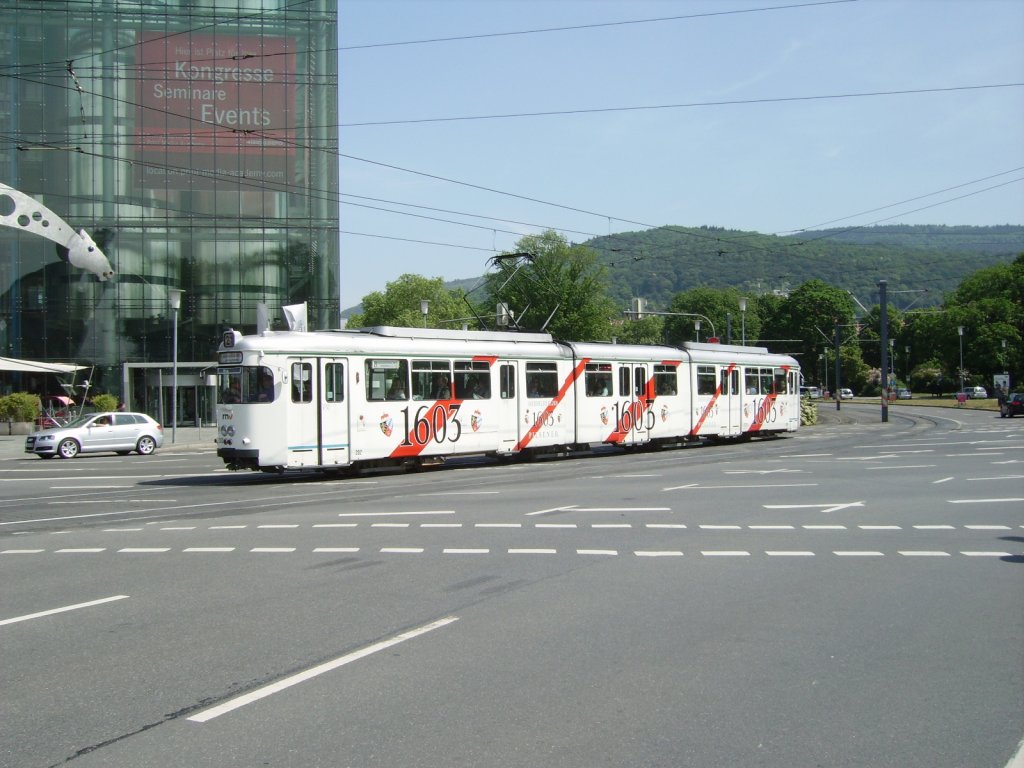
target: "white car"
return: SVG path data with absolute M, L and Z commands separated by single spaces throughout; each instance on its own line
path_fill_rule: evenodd
M 63 458 L 73 458 L 80 453 L 90 452 L 114 452 L 124 456 L 134 451 L 147 456 L 163 445 L 163 427 L 147 414 L 124 412 L 101 412 L 82 416 L 66 425 L 40 431 L 26 437 L 25 451 L 47 459 L 56 456 Z
M 847 388 L 841 388 L 839 391 L 839 396 L 841 400 L 852 399 L 854 395 L 851 389 Z

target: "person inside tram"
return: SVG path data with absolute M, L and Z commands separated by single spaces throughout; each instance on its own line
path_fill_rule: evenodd
M 232 379 L 229 384 L 221 393 L 221 402 L 227 404 L 236 404 L 241 402 L 240 387 L 240 381 L 236 379 Z
M 451 396 L 450 382 L 448 376 L 443 374 L 438 374 L 434 380 L 434 391 L 433 393 L 434 399 L 449 399 Z
M 387 400 L 406 400 L 406 395 L 404 382 L 400 379 L 396 377 L 392 382 L 387 392 L 386 397 Z
M 260 385 L 257 398 L 258 402 L 271 402 L 274 398 L 274 383 L 272 374 L 268 371 L 264 370 L 261 376 Z

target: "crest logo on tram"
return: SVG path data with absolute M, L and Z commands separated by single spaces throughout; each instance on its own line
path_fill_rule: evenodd
M 661 421 L 666 422 L 669 416 L 669 408 L 667 405 L 663 405 L 660 412 Z
M 600 410 L 599 415 L 602 425 L 608 425 L 609 421 L 609 411 L 607 407 L 602 407 Z
M 472 431 L 475 432 L 481 428 L 483 421 L 482 415 L 480 411 L 476 409 L 471 416 L 470 423 Z
M 381 417 L 379 424 L 381 431 L 385 436 L 389 437 L 392 435 L 394 426 L 393 419 L 389 414 L 385 413 Z

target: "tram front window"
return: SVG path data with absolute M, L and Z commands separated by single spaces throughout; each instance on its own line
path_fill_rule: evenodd
M 242 366 L 238 367 L 223 367 L 218 369 L 218 404 L 261 403 L 271 402 L 275 399 L 276 390 L 273 372 L 268 366 Z

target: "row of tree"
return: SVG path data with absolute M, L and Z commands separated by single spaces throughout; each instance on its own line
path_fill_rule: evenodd
M 607 270 L 588 246 L 571 244 L 551 231 L 521 238 L 515 252 L 492 259 L 493 268 L 473 290 L 447 289 L 442 279 L 407 274 L 363 299 L 361 313 L 348 317 L 349 328 L 379 325 L 450 328 L 493 328 L 500 324 L 520 331 L 544 331 L 565 340 L 679 345 L 690 340 L 707 341 L 714 330 L 721 342 L 756 344 L 797 357 L 807 382 L 827 388 L 834 380 L 836 327 L 840 338 L 839 356 L 843 384 L 862 394 L 876 394 L 881 389 L 880 307 L 863 308 L 849 292 L 816 279 L 805 282 L 785 295 L 769 294 L 742 296 L 736 288 L 697 288 L 675 293 L 665 307 L 647 306 L 645 315 L 636 316 L 610 297 Z M 1014 262 L 987 267 L 970 274 L 938 307 L 902 311 L 891 303 L 888 309 L 890 377 L 911 389 L 939 394 L 955 391 L 962 383 L 992 388 L 994 374 L 1009 373 L 1016 384 L 1024 371 L 1024 257 L 1022 253 Z

